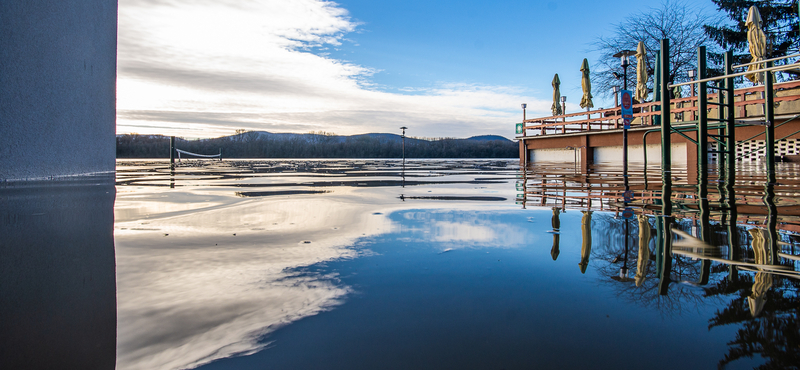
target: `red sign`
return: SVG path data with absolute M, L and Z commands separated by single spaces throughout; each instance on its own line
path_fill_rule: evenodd
M 628 109 L 632 109 L 632 96 L 631 91 L 625 90 L 623 90 L 622 93 L 621 102 L 623 109 L 628 110 Z

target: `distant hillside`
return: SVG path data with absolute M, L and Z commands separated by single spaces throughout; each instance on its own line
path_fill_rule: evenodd
M 467 139 L 467 140 L 484 141 L 507 141 L 509 142 L 512 141 L 504 137 L 497 135 L 482 135 L 480 136 L 474 136 Z
M 202 154 L 215 154 L 222 150 L 224 157 L 231 158 L 399 158 L 403 155 L 402 137 L 396 134 L 382 133 L 374 133 L 348 136 L 320 133 L 297 134 L 293 133 L 272 133 L 264 131 L 252 131 L 234 135 L 211 139 L 193 140 L 176 139 L 176 148 Z M 484 135 L 461 139 L 448 138 L 436 139 L 424 139 L 405 137 L 405 154 L 407 158 L 518 158 L 518 147 L 516 143 L 504 137 L 496 135 Z M 117 158 L 169 158 L 169 137 L 156 135 L 117 135 Z

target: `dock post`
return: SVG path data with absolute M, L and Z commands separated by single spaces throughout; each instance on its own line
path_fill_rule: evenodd
M 660 64 L 660 83 L 661 107 L 661 161 L 663 185 L 662 188 L 662 212 L 665 217 L 670 216 L 672 212 L 670 199 L 671 193 L 671 133 L 670 110 L 669 85 L 669 39 L 661 39 Z
M 765 110 L 764 108 L 766 124 L 765 142 L 766 146 L 765 151 L 765 157 L 767 169 L 767 178 L 769 183 L 776 183 L 775 162 L 775 141 L 774 128 L 775 124 L 774 119 L 774 99 L 773 76 L 772 72 L 765 72 Z M 766 68 L 769 68 L 773 66 L 773 62 L 766 62 Z
M 698 88 L 697 99 L 698 115 L 697 138 L 697 145 L 698 183 L 700 187 L 700 199 L 707 197 L 707 190 L 706 186 L 708 175 L 708 95 L 707 82 L 698 82 Z M 700 81 L 708 77 L 706 58 L 706 47 L 701 45 L 698 49 L 698 76 Z
M 731 193 L 735 180 L 736 150 L 735 121 L 735 102 L 734 79 L 732 76 L 725 79 L 725 86 L 727 98 L 726 105 L 727 114 L 726 115 L 726 135 L 725 139 L 726 145 L 726 186 Z M 733 73 L 732 67 L 733 63 L 733 54 L 730 50 L 725 53 L 725 74 L 729 75 Z
M 175 136 L 170 136 L 170 165 L 173 166 L 174 166 L 175 158 Z

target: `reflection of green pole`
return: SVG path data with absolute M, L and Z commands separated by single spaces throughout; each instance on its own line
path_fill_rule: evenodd
M 710 244 L 710 234 L 711 236 L 710 227 L 710 217 L 709 202 L 707 196 L 708 191 L 707 184 L 702 183 L 697 186 L 703 189 L 700 191 L 699 208 L 700 212 L 699 217 L 700 227 L 699 236 L 702 241 L 707 244 Z M 703 259 L 701 262 L 701 275 L 698 284 L 703 285 L 709 284 L 708 283 L 710 272 L 711 261 L 707 259 Z
M 764 198 L 764 202 L 767 207 L 768 212 L 767 221 L 767 230 L 769 237 L 767 248 L 767 253 L 769 253 L 770 261 L 771 264 L 778 264 L 778 248 L 777 217 L 778 215 L 777 208 L 774 201 L 775 196 L 774 191 L 774 182 L 770 182 L 766 184 L 765 189 L 766 194 Z
M 655 217 L 656 237 L 656 243 L 655 247 L 656 249 L 655 253 L 656 263 L 656 275 L 661 276 L 662 269 L 664 238 L 664 231 L 663 223 L 664 217 Z
M 670 275 L 672 268 L 672 257 L 671 253 L 672 241 L 673 238 L 671 230 L 672 221 L 672 217 L 668 216 L 663 216 L 661 235 L 662 233 L 662 243 L 661 247 L 662 255 L 659 286 L 658 290 L 660 295 L 667 295 L 670 282 L 671 282 Z

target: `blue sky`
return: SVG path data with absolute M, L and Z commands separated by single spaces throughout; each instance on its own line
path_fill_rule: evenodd
M 399 126 L 409 126 L 408 135 L 423 137 L 465 137 L 484 134 L 514 135 L 514 123 L 521 120 L 520 103 L 528 103 L 528 117 L 548 116 L 552 91 L 550 85 L 554 73 L 560 73 L 562 95 L 568 96 L 567 112 L 577 111 L 581 93 L 579 68 L 583 58 L 595 63 L 591 44 L 599 35 L 607 35 L 627 16 L 661 5 L 661 1 L 498 1 L 344 0 L 333 3 L 315 0 L 119 0 L 118 133 L 166 134 L 194 138 L 223 136 L 237 129 L 295 132 L 323 131 L 346 135 L 373 132 L 398 132 Z M 612 104 L 595 91 L 596 108 Z

